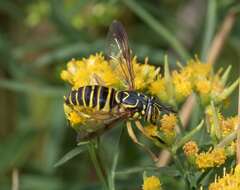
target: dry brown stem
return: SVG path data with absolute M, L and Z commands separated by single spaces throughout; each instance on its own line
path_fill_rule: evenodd
M 229 11 L 229 12 L 225 18 L 221 27 L 220 28 L 219 32 L 217 34 L 214 38 L 207 57 L 207 62 L 213 64 L 215 63 L 217 58 L 218 58 L 219 54 L 221 51 L 223 47 L 223 45 L 227 38 L 233 26 L 236 19 L 236 13 L 233 11 Z
M 19 190 L 19 174 L 18 169 L 14 168 L 12 172 L 12 190 Z

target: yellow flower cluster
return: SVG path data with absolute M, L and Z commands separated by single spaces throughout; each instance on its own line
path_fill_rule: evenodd
M 170 74 L 168 67 L 165 67 L 165 72 L 164 76 L 160 74 L 160 69 L 148 64 L 148 60 L 146 58 L 144 64 L 138 63 L 135 56 L 132 60 L 135 78 L 135 84 L 136 90 L 154 95 L 156 95 L 162 102 L 175 105 L 185 100 L 191 93 L 195 91 L 199 93 L 201 97 L 207 97 L 208 101 L 214 92 L 214 98 L 224 90 L 222 100 L 226 98 L 230 91 L 224 89 L 218 74 L 216 75 L 211 75 L 211 68 L 210 64 L 202 64 L 197 58 L 191 60 L 183 67 L 182 65 L 180 71 L 174 71 Z M 112 87 L 120 90 L 123 89 L 127 89 L 126 82 L 123 77 L 120 64 L 117 64 L 112 61 L 108 61 L 101 53 L 97 53 L 97 54 L 78 60 L 73 59 L 67 63 L 67 68 L 61 72 L 61 78 L 71 85 L 72 89 L 76 89 L 82 86 L 98 84 L 104 86 Z M 65 111 L 67 117 L 72 124 L 77 124 L 82 122 L 84 120 L 78 114 L 75 109 L 71 111 L 68 107 Z M 166 133 L 172 132 L 171 126 L 167 125 L 165 121 L 162 130 Z M 165 66 L 168 65 L 165 61 Z M 168 132 L 166 128 L 170 129 Z M 231 89 L 232 92 L 233 87 Z
M 114 87 L 120 89 L 127 88 L 123 80 L 123 74 L 121 71 L 121 66 L 119 65 L 116 66 L 114 63 L 107 61 L 101 53 L 97 53 L 96 55 L 90 55 L 89 58 L 84 58 L 81 60 L 72 60 L 67 63 L 67 69 L 61 72 L 61 78 L 71 84 L 72 87 L 76 89 L 82 86 L 87 85 L 99 84 L 105 86 Z M 155 67 L 148 64 L 146 58 L 144 64 L 137 63 L 137 59 L 135 56 L 132 60 L 133 67 L 135 74 L 135 84 L 136 90 L 143 90 L 147 88 L 149 84 L 153 82 L 159 73 L 159 69 L 156 69 Z
M 223 138 L 230 134 L 231 133 L 238 128 L 237 127 L 237 126 L 240 121 L 240 118 L 237 116 L 226 118 L 221 114 L 219 110 L 218 111 L 217 109 L 215 114 L 212 108 L 213 107 L 207 107 L 206 112 L 207 117 L 208 115 L 209 123 L 211 128 L 214 128 L 214 118 L 215 116 L 218 122 L 219 128 L 221 134 L 221 138 Z
M 210 150 L 207 152 L 202 152 L 196 155 L 196 164 L 198 168 L 203 170 L 208 169 L 214 167 L 218 167 L 224 163 L 225 163 L 226 159 L 227 159 L 225 151 L 223 148 L 215 148 L 217 149 Z
M 159 190 L 163 189 L 161 187 L 161 183 L 158 177 L 154 176 L 149 176 L 151 177 L 146 177 L 144 180 L 143 187 L 142 185 L 142 190 Z
M 209 189 L 210 190 L 239 190 L 240 188 L 240 166 L 239 164 L 235 167 L 235 171 L 233 172 L 228 173 L 230 174 L 225 174 L 225 172 L 224 171 L 224 176 L 221 178 L 216 178 L 214 182 L 210 184 Z
M 209 103 L 209 100 L 217 97 L 222 100 L 226 99 L 229 91 L 225 89 L 219 73 L 214 75 L 210 72 L 212 68 L 210 64 L 203 64 L 198 58 L 192 59 L 187 62 L 186 66 L 181 66 L 181 69 L 168 74 L 169 76 L 167 81 L 166 78 L 166 71 L 164 76 L 160 75 L 160 69 L 148 64 L 148 60 L 146 58 L 144 64 L 138 63 L 135 56 L 132 61 L 135 77 L 135 84 L 136 90 L 146 91 L 151 94 L 159 97 L 161 101 L 169 103 L 178 103 L 184 101 L 193 91 L 199 93 L 204 102 Z M 121 66 L 105 59 L 101 52 L 79 60 L 72 60 L 67 63 L 67 69 L 61 72 L 61 78 L 71 84 L 72 88 L 77 88 L 81 86 L 95 84 L 97 83 L 101 85 L 110 86 L 119 89 L 126 89 L 126 85 L 123 80 L 123 74 L 121 70 Z M 222 92 L 223 94 L 221 98 L 218 97 Z M 234 85 L 236 86 L 238 81 Z
M 114 75 L 114 70 L 111 66 L 109 62 L 105 60 L 104 56 L 100 53 L 101 54 L 92 55 L 91 54 L 89 58 L 84 58 L 81 60 L 77 60 L 73 59 L 67 63 L 67 69 L 62 71 L 61 74 L 61 78 L 71 84 L 71 86 L 75 89 L 85 85 L 92 85 L 98 83 L 102 83 L 107 86 L 117 86 L 121 85 L 121 82 L 119 77 L 115 74 Z

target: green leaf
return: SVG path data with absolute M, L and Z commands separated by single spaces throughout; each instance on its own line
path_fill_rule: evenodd
M 76 42 L 69 45 L 66 45 L 63 47 L 58 48 L 51 52 L 49 52 L 42 56 L 37 59 L 32 65 L 32 66 L 41 67 L 47 66 L 57 62 L 58 61 L 64 62 L 64 60 L 69 59 L 75 56 L 79 56 L 95 52 L 101 50 L 103 43 L 101 40 L 99 40 L 95 42 L 90 44 L 91 43 L 83 42 Z
M 70 160 L 76 156 L 82 153 L 87 150 L 87 146 L 79 146 L 77 147 L 76 147 L 64 155 L 54 166 L 54 167 L 58 167 Z

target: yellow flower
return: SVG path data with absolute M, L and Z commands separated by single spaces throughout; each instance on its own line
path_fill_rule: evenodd
M 237 129 L 238 120 L 238 116 L 234 117 L 232 117 L 225 119 L 221 120 L 220 126 L 222 133 L 223 137 L 227 136 L 228 135 L 236 129 Z
M 166 91 L 165 80 L 164 78 L 159 77 L 159 78 L 151 83 L 149 87 L 149 92 L 152 94 L 157 96 L 160 100 L 164 102 L 168 102 L 169 97 Z
M 226 175 L 224 171 L 224 175 L 222 176 L 224 177 L 215 179 L 215 181 L 209 185 L 209 190 L 239 190 L 240 188 L 240 167 L 239 163 L 236 167 L 234 172 L 231 172 L 227 174 Z
M 149 137 L 156 136 L 158 135 L 157 126 L 153 125 L 149 125 L 145 127 L 144 128 L 145 132 Z
M 211 64 L 207 63 L 202 63 L 196 56 L 195 59 L 192 59 L 187 62 L 187 66 L 183 69 L 187 71 L 187 73 L 190 73 L 192 80 L 196 80 L 200 78 L 206 78 L 210 73 L 212 67 Z
M 200 80 L 196 82 L 196 87 L 197 91 L 201 94 L 206 95 L 209 93 L 210 93 L 211 88 L 211 84 L 210 81 L 209 81 L 205 79 L 201 80 Z
M 144 179 L 143 187 L 142 185 L 142 190 L 161 190 L 162 188 L 161 189 L 161 184 L 159 178 L 155 176 L 149 176 L 151 177 L 146 177 L 148 178 Z
M 157 69 L 153 66 L 152 66 L 147 63 L 148 59 L 145 59 L 145 63 L 143 64 L 141 64 L 137 63 L 137 59 L 135 56 L 132 61 L 133 65 L 133 67 L 135 75 L 135 88 L 138 90 L 142 90 L 147 88 L 149 84 L 151 84 L 156 78 L 156 77 L 159 73 L 159 69 Z
M 177 101 L 181 101 L 192 93 L 192 86 L 188 76 L 183 72 L 181 72 L 173 71 L 172 76 L 172 78 L 174 86 L 175 92 L 175 96 L 177 100 Z
M 172 114 L 166 115 L 168 114 L 163 115 L 162 119 L 160 120 L 161 126 L 161 128 L 160 129 L 167 134 L 170 133 L 172 133 L 174 131 L 175 127 L 176 123 L 177 125 L 177 120 L 176 115 L 175 115 L 171 113 Z
M 198 146 L 195 141 L 190 141 L 186 143 L 183 147 L 184 152 L 187 157 L 190 156 L 196 155 L 198 152 L 199 151 Z
M 72 109 L 72 108 L 65 104 L 64 105 L 64 111 L 67 118 L 71 125 L 72 126 L 83 123 L 85 122 L 85 118 L 83 117 L 79 114 L 78 113 L 77 111 Z
M 218 148 L 211 151 L 210 149 L 208 152 L 203 152 L 199 154 L 197 154 L 196 159 L 196 164 L 198 168 L 203 170 L 214 167 L 218 167 L 223 164 L 226 160 L 227 159 L 225 151 L 223 148 Z
M 112 66 L 110 62 L 106 61 L 103 55 L 100 53 L 101 54 L 91 55 L 87 58 L 83 58 L 82 60 L 77 60 L 73 59 L 67 63 L 67 69 L 62 71 L 61 74 L 61 78 L 71 84 L 74 89 L 78 88 L 85 85 L 91 85 L 96 84 L 98 79 L 100 79 L 103 84 L 102 85 L 117 87 L 121 86 L 122 82 L 120 78 L 115 72 L 116 72 Z
M 161 127 L 160 126 L 160 131 L 162 131 L 164 135 L 165 139 L 164 140 L 169 144 L 171 144 L 175 138 L 176 134 L 175 127 L 177 123 L 177 120 L 176 115 L 172 114 L 166 115 L 168 114 L 165 114 L 160 121 Z

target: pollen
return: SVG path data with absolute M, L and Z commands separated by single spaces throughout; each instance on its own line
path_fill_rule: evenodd
M 142 185 L 142 190 L 159 190 L 163 189 L 161 187 L 161 183 L 158 177 L 154 176 L 149 176 L 151 177 L 146 177 L 148 178 L 144 179 L 143 187 Z
M 189 156 L 193 156 L 197 154 L 199 150 L 198 147 L 197 143 L 194 141 L 190 141 L 186 143 L 183 147 L 184 154 L 188 157 Z

